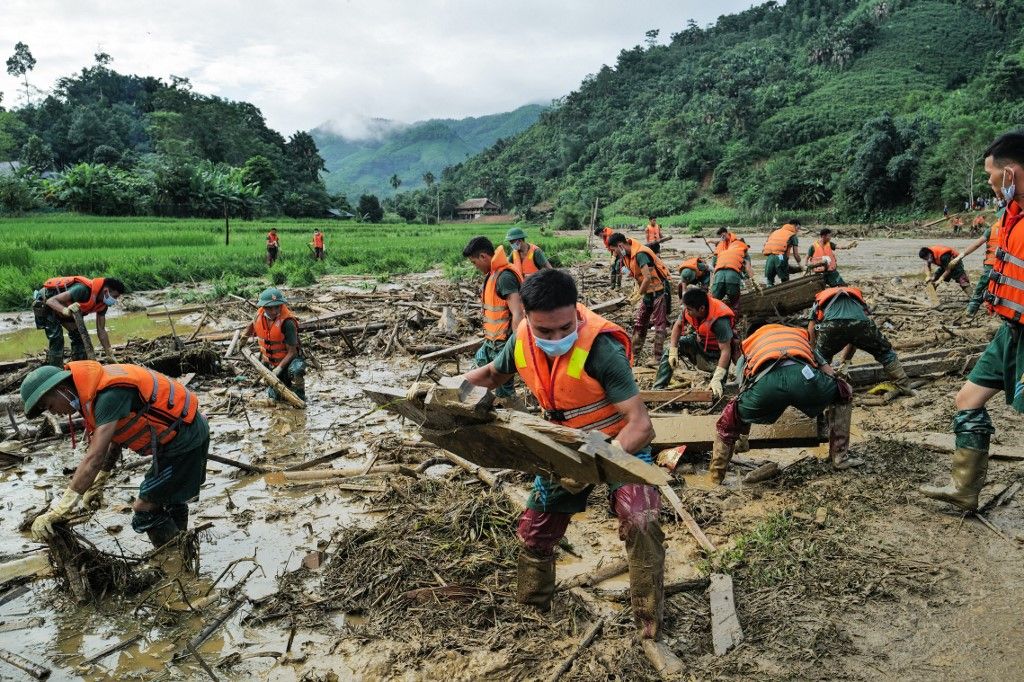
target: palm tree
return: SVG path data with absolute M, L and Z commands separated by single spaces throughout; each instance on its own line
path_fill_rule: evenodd
M 390 185 L 397 191 L 397 190 L 402 183 L 401 179 L 396 175 L 398 174 L 393 174 L 389 181 Z

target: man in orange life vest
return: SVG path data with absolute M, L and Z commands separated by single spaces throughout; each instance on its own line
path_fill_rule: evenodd
M 271 228 L 267 235 L 266 241 L 267 245 L 267 263 L 268 267 L 274 264 L 278 256 L 280 245 L 279 238 L 276 231 L 276 228 Z
M 263 362 L 280 380 L 302 400 L 306 400 L 304 379 L 306 365 L 302 355 L 298 321 L 287 306 L 287 302 L 281 291 L 275 288 L 268 288 L 261 293 L 257 304 L 259 308 L 253 321 L 241 336 L 240 347 L 253 335 L 258 339 Z M 281 398 L 273 387 L 268 387 L 267 392 L 269 397 L 275 401 Z
M 140 485 L 138 496 L 133 505 L 132 527 L 137 533 L 145 532 L 155 547 L 161 547 L 187 528 L 189 514 L 187 502 L 197 496 L 205 479 L 205 469 L 209 446 L 209 428 L 195 395 L 176 380 L 144 367 L 133 365 L 101 365 L 94 361 L 72 361 L 62 369 L 49 366 L 40 367 L 28 375 L 21 385 L 20 394 L 26 414 L 32 419 L 45 410 L 55 415 L 82 414 L 89 437 L 87 453 L 74 472 L 68 487 L 53 508 L 36 518 L 32 525 L 32 536 L 41 542 L 52 536 L 54 524 L 68 519 L 80 501 L 87 510 L 101 508 L 103 489 L 124 446 L 152 459 L 152 464 Z
M 647 246 L 662 239 L 663 237 L 660 225 L 657 224 L 655 216 L 649 216 L 649 222 L 645 229 L 645 235 Z
M 807 329 L 811 344 L 824 359 L 831 364 L 836 353 L 842 351 L 840 363 L 835 369 L 842 374 L 857 348 L 868 353 L 880 363 L 887 378 L 905 395 L 913 395 L 909 379 L 889 341 L 881 332 L 868 315 L 868 308 L 860 289 L 852 287 L 833 287 L 819 292 L 811 309 L 811 319 Z
M 745 241 L 723 227 L 718 230 L 719 240 L 715 248 L 714 266 L 710 293 L 715 298 L 722 301 L 739 313 L 739 308 L 743 275 L 746 274 L 755 290 L 761 290 L 753 272 L 749 254 L 749 247 Z
M 787 407 L 793 406 L 809 417 L 815 418 L 827 409 L 829 418 L 829 448 L 832 464 L 838 470 L 862 464 L 848 455 L 850 426 L 852 415 L 852 389 L 811 346 L 806 330 L 777 324 L 768 324 L 754 330 L 742 343 L 742 359 L 737 365 L 737 374 L 743 376 L 739 395 L 728 403 L 716 425 L 717 432 L 709 471 L 714 482 L 721 484 L 733 454 L 736 442 L 742 436 L 749 434 L 751 424 L 772 424 L 778 421 Z
M 1003 320 L 1001 326 L 969 374 L 968 380 L 957 394 L 955 401 L 957 411 L 953 418 L 952 427 L 956 437 L 950 484 L 942 487 L 926 486 L 920 491 L 929 497 L 948 502 L 968 511 L 977 511 L 979 493 L 986 481 L 990 440 L 994 428 L 985 405 L 996 393 L 1004 392 L 1006 401 L 1016 412 L 1024 412 L 1024 344 L 1021 339 L 1024 315 L 1024 226 L 1020 223 L 1023 213 L 1020 195 L 1024 182 L 1024 131 L 1015 131 L 998 137 L 983 154 L 990 185 L 997 196 L 1006 201 L 1006 207 L 998 225 L 998 236 L 992 271 L 984 298 L 989 311 Z
M 489 365 L 468 372 L 464 378 L 475 385 L 494 389 L 518 373 L 540 404 L 545 418 L 554 423 L 586 430 L 599 430 L 615 439 L 615 445 L 651 464 L 650 444 L 655 432 L 634 380 L 629 361 L 630 340 L 625 331 L 577 302 L 577 288 L 570 274 L 559 270 L 546 270 L 526 280 L 521 290 L 526 315 L 501 353 Z M 656 638 L 662 617 L 665 543 L 659 520 L 660 496 L 657 488 L 646 484 L 609 484 L 609 503 L 619 519 L 619 535 L 627 548 L 634 617 L 640 622 L 644 638 Z M 580 486 L 570 481 L 551 481 L 538 476 L 517 530 L 521 545 L 517 591 L 518 601 L 548 610 L 555 588 L 554 548 L 563 536 L 573 514 L 583 511 L 594 485 Z
M 678 295 L 682 297 L 684 289 L 688 286 L 695 286 L 703 289 L 706 291 L 709 289 L 711 280 L 711 269 L 702 257 L 694 257 L 683 261 L 678 267 L 680 272 L 680 282 L 678 285 Z
M 323 234 L 319 229 L 315 229 L 313 234 L 312 243 L 314 260 L 318 260 L 320 261 L 324 260 L 324 238 Z
M 66 330 L 71 343 L 73 361 L 87 358 L 84 343 L 73 318 L 73 311 L 78 310 L 84 317 L 95 312 L 97 336 L 109 360 L 116 363 L 105 325 L 105 313 L 125 291 L 125 286 L 120 280 L 113 278 L 100 278 L 90 279 L 81 276 L 51 277 L 33 295 L 33 312 L 37 329 L 43 329 L 48 341 L 46 364 L 62 368 L 64 361 L 64 331 Z
M 615 232 L 611 227 L 597 227 L 594 231 L 595 236 L 601 237 L 605 246 L 612 255 L 612 260 L 610 274 L 610 287 L 617 288 L 621 286 L 621 276 L 622 264 L 617 250 L 609 245 L 609 239 Z
M 793 256 L 798 266 L 800 262 L 798 233 L 800 228 L 800 221 L 792 220 L 772 232 L 767 239 L 762 252 L 766 257 L 764 274 L 769 287 L 774 285 L 777 276 L 782 283 L 790 280 L 789 263 L 789 257 Z
M 508 230 L 506 237 L 512 248 L 512 265 L 519 271 L 523 278 L 528 277 L 542 269 L 550 269 L 551 265 L 542 250 L 536 245 L 527 242 L 525 232 L 520 228 L 514 227 Z
M 934 283 L 940 280 L 945 281 L 954 279 L 964 292 L 970 296 L 970 281 L 957 252 L 950 247 L 942 245 L 934 245 L 930 247 L 922 247 L 919 252 L 919 257 L 926 263 L 930 277 L 929 281 Z M 936 266 L 934 274 L 932 272 L 932 265 Z
M 671 297 L 670 288 L 671 274 L 659 257 L 648 247 L 619 233 L 614 233 L 609 239 L 609 246 L 618 249 L 620 257 L 627 266 L 638 285 L 636 292 L 640 301 L 635 320 L 632 338 L 634 357 L 639 356 L 646 337 L 648 328 L 653 326 L 655 331 L 653 343 L 653 358 L 660 360 L 668 330 L 668 317 L 671 313 Z
M 477 367 L 487 366 L 502 351 L 511 333 L 517 328 L 524 316 L 520 290 L 523 280 L 522 276 L 507 259 L 502 245 L 496 248 L 485 235 L 472 238 L 463 251 L 463 257 L 467 258 L 485 278 L 482 290 L 483 327 L 484 341 L 474 358 Z M 514 380 L 510 377 L 507 382 L 496 389 L 495 395 L 500 398 L 509 398 L 515 395 Z
M 686 290 L 682 298 L 682 310 L 672 329 L 669 346 L 662 360 L 654 385 L 655 390 L 667 387 L 678 364 L 680 354 L 700 370 L 713 372 L 709 387 L 716 399 L 722 396 L 727 372 L 735 350 L 733 346 L 737 337 L 734 332 L 735 312 L 724 303 L 710 296 L 702 289 L 694 287 Z M 694 331 L 684 336 L 682 332 L 687 325 Z
M 809 248 L 807 256 L 808 265 L 812 272 L 823 273 L 826 286 L 831 287 L 845 286 L 845 282 L 837 270 L 837 262 L 833 244 L 831 240 L 832 230 L 824 227 L 819 234 L 819 238 Z

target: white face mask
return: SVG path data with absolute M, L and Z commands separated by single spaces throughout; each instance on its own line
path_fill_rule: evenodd
M 81 412 L 81 406 L 80 401 L 78 397 L 72 393 L 67 392 L 64 388 L 60 390 L 60 395 L 68 401 L 73 410 L 77 412 Z

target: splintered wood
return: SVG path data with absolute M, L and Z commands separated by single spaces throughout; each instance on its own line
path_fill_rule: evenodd
M 711 574 L 710 599 L 712 635 L 715 655 L 722 656 L 743 641 L 743 633 L 736 613 L 733 592 L 733 584 L 731 576 L 724 574 Z

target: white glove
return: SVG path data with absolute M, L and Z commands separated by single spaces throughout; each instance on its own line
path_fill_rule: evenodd
M 716 400 L 721 398 L 724 392 L 724 388 L 723 383 L 727 372 L 726 368 L 719 366 L 715 368 L 709 387 L 713 394 Z
M 113 472 L 101 470 L 97 475 L 94 481 L 86 492 L 82 495 L 82 503 L 84 508 L 94 510 L 99 509 L 103 504 L 103 489 L 105 484 Z
M 668 362 L 671 369 L 675 370 L 679 364 L 678 353 L 678 348 L 674 346 L 669 348 Z
M 65 316 L 70 317 L 76 312 L 80 311 L 80 304 L 77 302 L 73 302 L 72 304 L 66 307 L 64 312 Z
M 53 509 L 38 516 L 33 522 L 31 529 L 31 535 L 36 541 L 44 542 L 54 535 L 53 525 L 67 519 L 71 512 L 82 498 L 80 494 L 69 488 L 64 491 L 62 498 Z
M 822 262 L 826 265 L 830 265 L 831 263 L 831 257 L 827 256 L 823 256 L 825 257 L 822 257 Z

